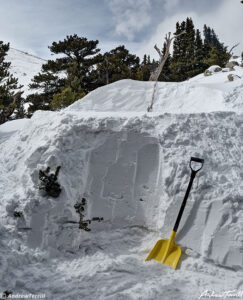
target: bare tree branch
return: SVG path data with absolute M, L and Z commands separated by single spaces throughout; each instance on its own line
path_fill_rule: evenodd
M 158 53 L 161 59 L 162 56 L 163 58 L 163 56 L 160 50 L 157 46 L 156 44 L 154 47 Z
M 158 53 L 160 57 L 158 66 L 155 71 L 151 73 L 149 80 L 150 81 L 154 81 L 158 80 L 160 74 L 169 55 L 169 52 L 172 41 L 176 38 L 180 36 L 186 32 L 184 31 L 181 32 L 181 33 L 172 37 L 171 38 L 171 33 L 170 31 L 167 35 L 166 33 L 165 40 L 166 50 L 164 55 L 163 57 L 162 52 L 157 46 L 156 44 L 154 47 L 155 49 Z
M 161 73 L 167 59 L 169 55 L 169 52 L 172 41 L 178 37 L 186 32 L 187 31 L 183 31 L 177 35 L 173 35 L 175 36 L 171 37 L 171 32 L 167 33 L 165 37 L 165 48 L 166 46 L 165 54 L 163 55 L 161 50 L 157 47 L 157 45 L 154 46 L 155 49 L 158 53 L 160 57 L 158 66 L 157 67 L 151 74 L 149 80 L 150 81 L 156 81 L 156 83 L 153 88 L 153 92 L 152 96 L 151 103 L 147 109 L 148 112 L 152 110 L 153 105 L 154 101 L 155 91 L 157 84 L 158 79 Z
M 157 83 L 159 81 L 155 81 L 153 88 L 153 92 L 150 105 L 147 107 L 147 112 L 150 112 L 152 110 L 154 102 L 155 94 Z
M 236 43 L 238 44 L 232 45 L 234 46 L 230 49 L 229 53 L 229 55 L 230 53 L 232 57 L 233 53 L 231 54 L 232 50 L 237 47 L 240 43 Z

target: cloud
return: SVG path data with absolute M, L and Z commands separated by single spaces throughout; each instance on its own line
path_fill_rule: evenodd
M 133 50 L 135 51 L 138 56 L 143 57 L 144 54 L 150 54 L 152 58 L 158 59 L 157 54 L 154 48 L 155 44 L 162 47 L 166 33 L 175 31 L 175 25 L 177 21 L 181 22 L 188 17 L 192 17 L 195 27 L 199 29 L 202 33 L 204 23 L 214 29 L 220 40 L 230 47 L 229 48 L 238 42 L 241 44 L 234 50 L 235 54 L 240 55 L 243 49 L 243 37 L 242 33 L 243 23 L 243 17 L 242 19 L 243 10 L 242 3 L 235 1 L 222 0 L 217 8 L 211 11 L 208 10 L 200 13 L 199 11 L 189 10 L 182 13 L 178 11 L 178 6 L 175 13 L 168 14 L 157 26 L 156 30 L 148 39 L 144 40 L 141 44 L 137 44 Z M 176 1 L 173 0 L 173 5 L 176 5 Z M 172 5 L 167 9 L 172 10 Z
M 66 35 L 70 35 L 77 33 L 78 35 L 87 37 L 88 39 L 101 40 L 104 36 L 109 25 L 109 17 L 110 12 L 100 0 L 70 0 L 66 1 L 52 0 L 39 0 L 14 0 L 8 1 L 0 0 L 1 9 L 0 14 L 0 40 L 6 42 L 10 42 L 10 46 L 22 50 L 44 57 L 50 57 L 50 52 L 48 47 L 54 41 L 62 40 Z
M 151 5 L 152 1 L 150 0 L 105 0 L 111 10 L 113 15 L 113 20 L 115 23 L 115 31 L 118 35 L 122 35 L 126 37 L 130 41 L 134 40 L 136 34 L 147 26 L 151 23 Z
M 150 58 L 158 59 L 158 54 L 154 48 L 155 43 L 156 44 L 162 48 L 164 42 L 165 36 L 168 32 L 172 32 L 171 33 L 175 32 L 175 25 L 177 21 L 181 22 L 187 18 L 189 16 L 191 16 L 193 20 L 197 17 L 196 13 L 192 12 L 186 13 L 182 13 L 171 16 L 166 17 L 157 27 L 156 31 L 151 36 L 148 40 L 144 41 L 141 45 L 137 45 L 137 49 L 134 49 L 136 53 L 139 57 L 143 57 L 144 54 L 148 54 L 152 57 Z
M 165 0 L 164 7 L 166 11 L 166 12 L 170 12 L 177 7 L 178 7 L 179 3 L 179 0 Z

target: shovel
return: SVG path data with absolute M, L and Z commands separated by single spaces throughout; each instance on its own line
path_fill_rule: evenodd
M 187 188 L 185 196 L 181 205 L 181 207 L 177 218 L 172 232 L 169 240 L 159 240 L 154 247 L 146 259 L 146 261 L 149 260 L 154 259 L 162 263 L 172 267 L 173 267 L 175 270 L 181 255 L 181 250 L 180 248 L 174 241 L 179 224 L 186 204 L 194 179 L 198 171 L 202 168 L 204 163 L 204 159 L 197 158 L 193 157 L 191 157 L 190 164 L 191 174 L 190 181 Z M 195 162 L 201 165 L 195 170 L 192 166 L 192 162 Z

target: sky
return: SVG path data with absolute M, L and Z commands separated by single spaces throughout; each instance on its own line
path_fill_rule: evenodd
M 63 40 L 68 35 L 77 34 L 90 40 L 99 40 L 98 46 L 102 52 L 108 51 L 120 45 L 124 45 L 132 53 L 142 57 L 145 53 L 156 59 L 157 54 L 154 48 L 155 44 L 162 47 L 166 32 L 175 32 L 175 25 L 177 21 L 183 21 L 188 17 L 192 17 L 195 27 L 202 32 L 204 23 L 214 29 L 220 40 L 230 47 L 239 42 L 239 46 L 234 50 L 234 54 L 239 55 L 243 50 L 243 36 L 242 32 L 243 24 L 243 6 L 239 0 L 0 0 L 0 41 L 10 42 L 10 46 L 16 49 L 28 52 L 46 59 L 51 58 L 51 53 L 48 47 L 55 41 Z

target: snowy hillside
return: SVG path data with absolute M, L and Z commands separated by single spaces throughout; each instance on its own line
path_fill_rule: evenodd
M 151 113 L 146 113 L 153 91 L 154 83 L 124 80 L 99 88 L 61 112 L 37 111 L 30 120 L 8 122 L 0 127 L 0 211 L 2 218 L 0 224 L 0 290 L 11 290 L 15 293 L 46 293 L 48 299 L 109 299 L 141 299 L 148 300 L 171 299 L 192 300 L 197 299 L 207 290 L 220 293 L 243 290 L 243 155 L 243 68 L 235 65 L 235 71 L 217 72 L 206 78 L 203 74 L 182 83 L 159 83 L 155 92 L 154 108 Z M 203 157 L 206 163 L 196 178 L 176 238 L 183 253 L 177 270 L 153 261 L 144 261 L 158 239 L 169 237 L 190 178 L 189 160 L 191 156 Z M 38 172 L 50 166 L 53 171 L 59 164 L 61 168 L 58 180 L 63 190 L 58 198 L 45 197 L 38 189 L 39 181 Z M 73 206 L 82 199 L 86 198 L 85 218 L 90 219 L 97 217 L 104 219 L 100 222 L 91 222 L 89 232 L 78 229 L 79 218 Z M 20 218 L 13 218 L 14 211 L 24 212 Z M 228 74 L 237 75 L 231 83 L 227 78 Z
M 11 63 L 10 72 L 17 78 L 19 79 L 19 84 L 24 85 L 23 89 L 21 89 L 25 92 L 23 96 L 27 96 L 30 92 L 27 86 L 31 83 L 31 79 L 41 71 L 42 64 L 46 63 L 46 60 L 40 58 L 19 50 L 12 48 L 10 48 L 6 57 L 6 61 L 12 62 Z

